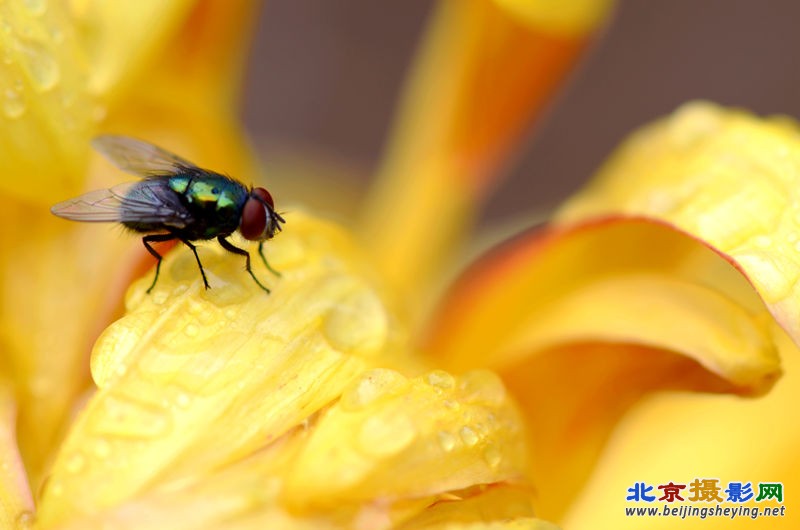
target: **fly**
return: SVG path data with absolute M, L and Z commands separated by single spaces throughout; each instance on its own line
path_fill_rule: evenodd
M 237 229 L 246 240 L 259 241 L 258 252 L 267 269 L 277 276 L 281 275 L 271 267 L 263 253 L 263 244 L 281 230 L 281 224 L 286 222 L 275 210 L 273 199 L 267 190 L 260 187 L 248 188 L 238 181 L 216 172 L 201 168 L 188 161 L 154 145 L 129 137 L 103 134 L 92 141 L 93 147 L 123 171 L 138 176 L 141 180 L 118 185 L 108 189 L 96 190 L 54 205 L 50 211 L 58 217 L 81 222 L 118 222 L 130 230 L 144 234 L 142 242 L 147 251 L 157 259 L 155 278 L 146 293 L 151 293 L 158 279 L 162 257 L 150 243 L 178 240 L 191 249 L 195 256 L 206 290 L 209 285 L 193 241 L 216 239 L 225 250 L 245 257 L 246 270 L 261 289 L 270 292 L 252 273 L 250 255 L 246 250 L 236 247 L 226 239 Z

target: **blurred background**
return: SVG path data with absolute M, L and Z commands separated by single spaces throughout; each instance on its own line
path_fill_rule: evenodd
M 800 3 L 795 0 L 623 0 L 574 75 L 540 121 L 530 130 L 526 143 L 484 211 L 484 221 L 498 221 L 553 207 L 580 186 L 624 137 L 636 127 L 669 112 L 685 101 L 699 98 L 751 109 L 758 113 L 800 116 L 800 71 L 794 61 L 800 46 Z M 340 168 L 344 179 L 367 180 L 378 162 L 403 79 L 434 1 L 427 0 L 374 1 L 368 0 L 267 0 L 262 12 L 249 66 L 243 118 L 266 163 L 292 153 L 307 153 L 319 162 Z

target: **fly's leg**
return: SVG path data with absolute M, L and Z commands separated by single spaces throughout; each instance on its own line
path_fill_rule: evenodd
M 281 277 L 281 273 L 272 268 L 268 262 L 263 252 L 263 247 L 264 241 L 259 242 L 258 251 L 261 258 L 267 269 L 271 272 L 277 277 Z
M 243 249 L 237 247 L 225 240 L 223 236 L 219 236 L 217 239 L 222 247 L 228 251 L 240 255 L 245 256 L 246 260 L 246 270 L 250 275 L 259 287 L 261 287 L 265 292 L 269 294 L 270 290 L 262 284 L 259 281 L 254 274 L 251 269 L 250 254 Z
M 143 244 L 146 249 L 153 257 L 157 259 L 157 263 L 155 275 L 153 282 L 145 293 L 149 294 L 155 286 L 159 275 L 161 263 L 163 258 L 150 244 L 152 242 L 164 242 L 172 240 L 177 238 L 172 234 L 153 234 L 142 237 Z
M 197 263 L 203 280 L 204 286 L 207 291 L 210 287 L 205 274 L 195 246 L 190 241 L 181 238 L 180 240 L 188 247 L 191 249 L 194 254 Z

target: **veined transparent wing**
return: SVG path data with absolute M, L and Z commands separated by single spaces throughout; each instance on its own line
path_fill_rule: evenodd
M 124 171 L 143 178 L 181 173 L 188 169 L 198 169 L 196 165 L 178 156 L 152 144 L 134 138 L 118 135 L 100 135 L 92 140 L 93 147 L 115 165 Z
M 161 178 L 141 181 L 125 183 L 109 189 L 96 190 L 57 204 L 51 207 L 51 212 L 58 217 L 81 222 L 130 222 L 160 224 L 167 228 L 184 228 L 193 221 L 191 214 L 181 203 L 178 195 L 166 186 Z

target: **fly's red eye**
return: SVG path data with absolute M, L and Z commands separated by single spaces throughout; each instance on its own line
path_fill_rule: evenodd
M 263 204 L 259 201 L 252 198 L 248 198 L 244 205 L 241 216 L 240 227 L 240 231 L 243 237 L 248 240 L 257 240 L 263 236 L 266 226 L 266 210 Z M 254 192 L 259 189 L 258 187 Z
M 274 204 L 273 199 L 270 193 L 266 189 L 259 187 L 252 189 L 252 194 L 256 195 L 268 204 L 274 209 Z

